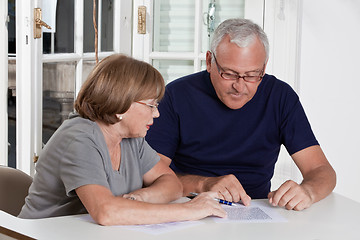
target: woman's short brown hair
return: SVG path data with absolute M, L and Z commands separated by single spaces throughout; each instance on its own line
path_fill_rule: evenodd
M 82 86 L 75 102 L 75 110 L 83 117 L 95 121 L 100 121 L 109 124 L 113 124 L 119 121 L 115 114 L 123 114 L 128 110 L 133 102 L 148 99 L 155 99 L 159 100 L 163 97 L 165 89 L 164 81 L 160 73 L 153 67 L 149 64 L 121 54 L 115 54 L 105 58 L 96 65 Z

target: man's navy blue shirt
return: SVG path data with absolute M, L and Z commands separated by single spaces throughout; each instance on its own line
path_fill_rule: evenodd
M 234 110 L 229 108 L 221 102 L 217 96 L 207 71 L 203 71 L 175 80 L 167 85 L 165 95 L 159 106 L 160 117 L 154 120 L 154 124 L 145 138 L 156 151 L 172 159 L 171 168 L 178 173 L 192 174 L 204 176 L 220 176 L 230 174 L 234 174 L 243 186 L 248 195 L 253 198 L 266 198 L 270 190 L 270 181 L 273 175 L 275 164 L 278 158 L 280 147 L 283 143 L 290 155 L 310 146 L 318 144 L 298 97 L 294 90 L 286 83 L 266 74 L 260 84 L 254 97 L 240 109 Z

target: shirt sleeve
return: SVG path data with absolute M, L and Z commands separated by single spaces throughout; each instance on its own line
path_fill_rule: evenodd
M 141 138 L 140 145 L 140 150 L 139 155 L 141 163 L 140 167 L 141 171 L 142 176 L 143 175 L 153 168 L 158 162 L 160 159 L 160 158 L 156 151 L 150 147 L 150 145 L 146 142 L 144 138 Z
M 107 179 L 106 173 L 104 169 L 103 157 L 98 149 L 90 137 L 82 136 L 83 137 L 78 137 L 71 141 L 68 147 L 61 160 L 60 167 L 60 177 L 64 183 L 67 195 L 70 196 L 76 195 L 75 194 L 74 190 L 79 187 L 84 185 L 93 184 L 101 185 L 110 189 Z
M 167 87 L 164 97 L 161 101 L 159 107 L 160 117 L 154 120 L 154 124 L 150 129 L 146 137 L 146 140 L 150 145 L 153 148 L 158 152 L 172 159 L 175 155 L 179 141 L 179 117 L 175 111 L 173 99 L 170 92 Z
M 319 145 L 312 130 L 311 126 L 299 99 L 297 95 L 293 90 L 287 94 L 284 106 L 282 117 L 283 120 L 281 126 L 281 136 L 282 142 L 286 148 L 289 154 L 291 155 L 301 150 L 314 145 Z

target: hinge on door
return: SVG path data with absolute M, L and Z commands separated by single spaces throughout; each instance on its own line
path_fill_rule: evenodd
M 137 32 L 140 34 L 146 34 L 146 6 L 139 6 L 138 9 L 138 28 Z
M 34 154 L 33 161 L 35 164 L 38 160 L 39 156 L 35 155 Z

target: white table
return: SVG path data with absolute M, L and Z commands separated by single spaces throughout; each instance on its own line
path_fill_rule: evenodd
M 208 218 L 200 221 L 205 223 L 184 229 L 158 235 L 153 235 L 146 233 L 124 229 L 115 226 L 107 227 L 79 220 L 79 216 L 71 216 L 32 220 L 20 219 L 0 211 L 0 226 L 36 239 L 112 239 L 116 238 L 121 239 L 154 239 L 158 240 L 165 239 L 169 240 L 186 239 L 218 240 L 233 239 L 251 239 L 282 240 L 280 239 L 293 240 L 317 240 L 322 239 L 326 240 L 337 239 L 348 240 L 355 239 L 360 240 L 360 203 L 354 201 L 335 193 L 333 193 L 325 199 L 315 204 L 310 208 L 299 212 L 295 211 L 289 211 L 282 208 L 275 208 L 279 213 L 287 219 L 287 222 L 267 223 L 217 223 Z M 268 201 L 266 199 L 253 201 Z

